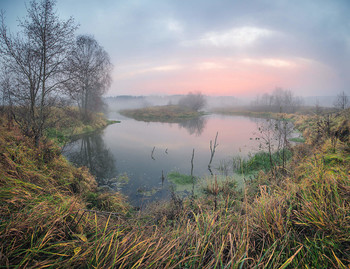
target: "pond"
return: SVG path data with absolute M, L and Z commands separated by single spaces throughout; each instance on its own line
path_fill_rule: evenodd
M 258 123 L 261 119 L 239 116 L 226 116 L 214 114 L 179 123 L 173 123 L 143 122 L 124 117 L 116 113 L 108 115 L 111 120 L 121 120 L 121 123 L 110 125 L 103 130 L 80 138 L 67 145 L 64 150 L 64 155 L 72 162 L 78 166 L 87 166 L 96 177 L 100 185 L 107 189 L 118 190 L 125 194 L 132 205 L 140 207 L 152 201 L 162 200 L 170 198 L 170 189 L 174 189 L 174 185 L 167 177 L 168 173 L 175 172 L 190 175 L 192 167 L 191 163 L 192 155 L 194 148 L 193 169 L 193 175 L 200 178 L 209 177 L 208 164 L 211 156 L 210 141 L 214 144 L 216 133 L 218 133 L 216 150 L 211 166 L 212 173 L 220 175 L 233 175 L 233 169 L 229 164 L 234 156 L 247 157 L 249 153 L 256 152 L 258 148 L 259 142 L 256 137 Z M 190 190 L 189 186 L 175 186 L 176 191 L 184 195 L 189 194 Z

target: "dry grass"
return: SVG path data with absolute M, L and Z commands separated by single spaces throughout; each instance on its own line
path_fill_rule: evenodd
M 158 106 L 142 108 L 143 109 L 124 110 L 120 111 L 121 114 L 135 119 L 140 121 L 153 122 L 179 122 L 201 116 L 203 113 L 184 107 L 182 107 L 175 105 L 169 105 L 165 106 Z
M 282 178 L 272 177 L 269 172 L 261 173 L 241 191 L 236 190 L 231 181 L 210 183 L 201 197 L 180 202 L 175 199 L 142 212 L 131 212 L 120 195 L 95 194 L 95 181 L 86 170 L 73 168 L 60 157 L 53 145 L 44 145 L 39 149 L 31 149 L 29 141 L 22 137 L 14 130 L 10 132 L 1 127 L 0 184 L 1 221 L 0 228 L 1 254 L 0 263 L 3 267 L 34 268 L 52 267 L 57 268 L 348 268 L 350 261 L 350 178 L 349 144 L 343 136 L 334 147 L 333 138 L 324 134 L 317 144 L 313 141 L 294 149 L 294 156 L 288 168 L 289 173 Z M 314 133 L 315 121 L 299 121 L 305 125 L 304 132 Z M 89 201 L 94 201 L 95 211 L 85 211 Z M 118 215 L 104 215 L 102 211 L 112 211 Z M 41 157 L 44 151 L 49 157 Z M 336 123 L 332 128 L 338 128 Z

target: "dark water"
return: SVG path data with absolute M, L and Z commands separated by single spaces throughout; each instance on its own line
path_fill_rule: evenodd
M 114 124 L 97 133 L 85 136 L 69 144 L 64 151 L 65 156 L 72 162 L 79 166 L 87 166 L 96 177 L 100 185 L 110 189 L 119 190 L 127 196 L 133 205 L 140 206 L 151 201 L 166 199 L 170 196 L 169 190 L 171 183 L 166 179 L 166 175 L 173 170 L 185 174 L 190 174 L 192 152 L 195 148 L 193 172 L 194 176 L 202 177 L 209 176 L 208 165 L 210 157 L 210 140 L 214 141 L 216 133 L 218 132 L 217 147 L 211 167 L 214 174 L 233 174 L 229 164 L 233 156 L 247 157 L 248 153 L 257 151 L 258 145 L 254 138 L 256 136 L 258 119 L 239 116 L 232 116 L 210 115 L 178 124 L 160 123 L 147 123 L 123 117 L 118 114 L 110 115 L 111 119 L 121 120 L 121 123 Z M 186 187 L 181 190 L 187 193 Z M 126 174 L 129 180 L 125 182 Z M 220 165 L 225 169 L 219 169 Z

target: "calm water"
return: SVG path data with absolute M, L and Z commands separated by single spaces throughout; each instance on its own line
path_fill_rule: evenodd
M 147 123 L 123 117 L 118 114 L 112 114 L 109 119 L 121 120 L 121 123 L 111 125 L 100 132 L 89 135 L 73 142 L 65 148 L 64 153 L 70 161 L 79 166 L 85 165 L 89 167 L 91 172 L 96 176 L 100 186 L 111 189 L 119 190 L 127 196 L 133 205 L 140 206 L 150 201 L 165 199 L 170 196 L 169 190 L 171 185 L 165 177 L 170 171 L 177 171 L 184 174 L 190 174 L 192 152 L 195 148 L 193 175 L 203 177 L 210 174 L 208 170 L 208 164 L 210 157 L 210 140 L 214 140 L 218 131 L 217 147 L 211 168 L 214 174 L 232 174 L 232 168 L 230 168 L 229 163 L 233 156 L 245 157 L 250 153 L 257 150 L 259 144 L 255 141 L 258 119 L 239 116 L 208 115 L 197 119 L 181 123 Z M 129 180 L 125 181 L 123 175 L 127 175 Z M 223 170 L 217 169 L 221 166 L 227 167 Z M 165 179 L 162 184 L 162 173 Z

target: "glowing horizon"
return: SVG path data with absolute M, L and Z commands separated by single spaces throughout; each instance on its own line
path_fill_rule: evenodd
M 263 58 L 242 58 L 240 59 L 210 59 L 195 63 L 181 64 L 172 64 L 150 67 L 146 65 L 142 66 L 134 67 L 132 72 L 121 70 L 116 75 L 116 80 L 120 82 L 120 87 L 130 88 L 135 87 L 131 95 L 166 94 L 185 94 L 189 92 L 201 92 L 207 95 L 253 96 L 260 93 L 273 91 L 277 87 L 304 91 L 304 85 L 318 85 L 320 89 L 326 89 L 336 85 L 336 74 L 326 66 L 321 63 L 308 59 L 297 58 L 293 59 Z M 319 76 L 316 84 L 313 80 L 316 74 Z M 326 94 L 328 91 L 321 92 L 320 93 Z M 305 77 L 311 77 L 307 81 Z M 137 79 L 137 83 L 133 82 Z

